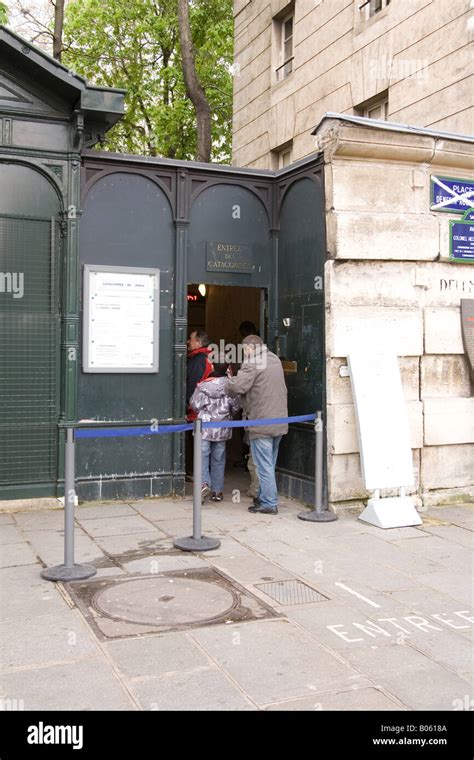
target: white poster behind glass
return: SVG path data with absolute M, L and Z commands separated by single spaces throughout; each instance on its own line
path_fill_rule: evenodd
M 84 265 L 83 370 L 92 373 L 156 373 L 158 369 L 159 301 L 159 269 Z

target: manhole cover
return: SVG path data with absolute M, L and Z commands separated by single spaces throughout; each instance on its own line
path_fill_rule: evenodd
M 168 626 L 179 626 L 197 623 L 225 615 L 237 604 L 233 594 L 221 586 L 189 578 L 147 577 L 148 578 L 135 579 L 98 591 L 92 600 L 94 608 L 112 618 L 142 624 L 162 624 Z
M 99 638 L 111 639 L 171 631 L 176 631 L 208 625 L 215 625 L 280 616 L 273 609 L 241 586 L 213 568 L 197 568 L 184 571 L 174 571 L 151 575 L 144 575 L 103 577 L 65 583 L 65 588 Z
M 265 594 L 284 606 L 318 602 L 327 600 L 329 598 L 298 580 L 283 581 L 260 584 L 256 584 L 256 588 L 260 589 Z

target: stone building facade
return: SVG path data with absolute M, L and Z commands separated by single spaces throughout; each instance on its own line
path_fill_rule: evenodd
M 338 118 L 325 118 L 316 130 L 318 145 L 324 154 L 327 249 L 325 268 L 326 337 L 326 382 L 327 402 L 329 499 L 334 509 L 345 505 L 359 509 L 368 494 L 362 483 L 358 441 L 350 379 L 339 375 L 340 366 L 344 366 L 355 336 L 365 334 L 373 347 L 390 345 L 398 356 L 410 425 L 417 500 L 418 506 L 453 500 L 467 500 L 474 497 L 474 400 L 468 361 L 464 351 L 461 329 L 460 300 L 474 298 L 474 268 L 471 263 L 454 263 L 449 257 L 449 223 L 460 215 L 430 210 L 430 177 L 435 176 L 462 176 L 474 180 L 473 159 L 474 138 L 437 138 L 421 130 L 391 131 L 376 124 L 361 124 Z
M 474 390 L 461 336 L 460 299 L 474 299 L 474 272 L 471 263 L 454 262 L 449 255 L 449 224 L 461 215 L 430 209 L 431 176 L 474 179 L 474 115 L 469 37 L 472 31 L 468 0 L 411 0 L 405 3 L 392 0 L 294 0 L 235 0 L 234 164 L 278 170 L 319 152 L 324 156 L 325 210 L 327 256 L 324 276 L 328 495 L 331 509 L 362 509 L 369 494 L 364 487 L 350 378 L 340 374 L 356 335 L 366 334 L 372 345 L 390 345 L 398 356 L 410 425 L 415 485 L 412 489 L 418 508 L 450 500 L 466 500 L 474 498 Z
M 234 0 L 235 28 L 233 161 L 235 165 L 275 169 L 315 152 L 315 144 L 311 131 L 327 112 L 382 118 L 395 122 L 464 134 L 472 134 L 474 119 L 472 49 L 473 18 L 470 0 L 303 0 Z

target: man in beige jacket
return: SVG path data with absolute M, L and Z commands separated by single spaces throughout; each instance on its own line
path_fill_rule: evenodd
M 287 391 L 280 359 L 267 348 L 259 336 L 250 335 L 243 339 L 244 361 L 236 376 L 228 378 L 226 390 L 230 395 L 242 395 L 247 419 L 285 418 L 288 416 L 287 399 Z M 278 511 L 278 495 L 275 476 L 275 469 L 281 437 L 289 431 L 287 423 L 273 424 L 249 427 L 249 436 L 252 455 L 256 466 L 260 484 L 259 493 L 249 511 L 275 515 Z

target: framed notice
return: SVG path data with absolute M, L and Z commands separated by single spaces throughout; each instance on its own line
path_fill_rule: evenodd
M 159 325 L 159 269 L 92 265 L 84 265 L 83 331 L 83 371 L 89 373 L 158 373 Z

